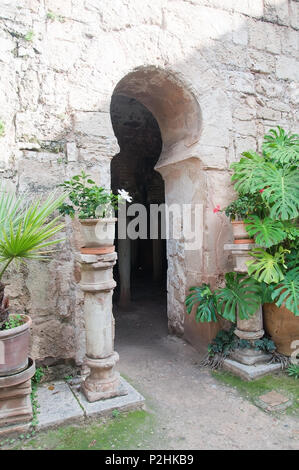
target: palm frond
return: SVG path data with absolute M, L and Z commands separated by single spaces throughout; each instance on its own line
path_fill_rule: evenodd
M 50 218 L 53 214 L 60 206 L 65 199 L 65 195 L 58 196 L 56 193 L 52 193 L 43 203 L 41 199 L 30 203 L 26 206 L 22 205 L 22 200 L 13 207 L 18 207 L 12 210 L 6 220 L 0 223 L 0 263 L 5 263 L 0 274 L 0 279 L 9 264 L 14 260 L 18 260 L 23 261 L 27 259 L 42 259 L 48 257 L 50 252 L 49 248 L 64 240 L 62 239 L 52 239 L 56 234 L 64 228 L 64 224 L 59 223 L 60 217 Z M 5 195 L 9 202 L 3 197 L 3 207 L 8 207 L 10 203 L 11 197 L 10 193 Z

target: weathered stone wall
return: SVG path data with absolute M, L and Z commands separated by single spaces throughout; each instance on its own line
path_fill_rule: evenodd
M 195 258 L 185 253 L 178 242 L 168 246 L 170 262 L 169 301 L 172 327 L 182 332 L 184 321 L 183 299 L 187 286 L 203 279 L 217 283 L 228 263 L 222 252 L 223 243 L 230 240 L 230 228 L 224 216 L 215 216 L 211 209 L 217 204 L 223 205 L 233 198 L 228 169 L 230 162 L 235 161 L 244 149 L 257 149 L 265 131 L 277 123 L 293 131 L 298 120 L 298 50 L 299 2 L 292 0 L 113 0 L 0 0 L 0 118 L 6 133 L 0 137 L 0 169 L 4 178 L 10 180 L 19 191 L 27 191 L 31 194 L 44 194 L 66 178 L 84 169 L 105 186 L 110 185 L 110 160 L 118 151 L 109 113 L 111 96 L 118 82 L 137 67 L 157 67 L 179 79 L 199 103 L 201 114 L 198 137 L 184 142 L 190 156 L 179 162 L 180 151 L 168 154 L 170 161 L 176 158 L 176 164 L 160 170 L 170 191 L 168 200 L 177 199 L 177 188 L 171 181 L 177 179 L 191 199 L 204 202 L 204 243 L 202 252 Z M 84 334 L 82 316 L 82 299 L 77 287 L 78 275 L 74 256 L 79 242 L 74 243 L 75 234 L 69 221 L 66 230 L 67 240 L 50 263 L 33 263 L 17 272 L 9 289 L 15 305 L 20 311 L 25 307 L 34 319 L 33 351 L 34 357 L 74 358 L 79 363 L 84 355 Z M 174 123 L 173 117 L 165 115 L 164 127 Z M 195 124 L 186 120 L 184 126 L 188 129 Z M 188 323 L 188 329 L 194 331 L 195 326 Z

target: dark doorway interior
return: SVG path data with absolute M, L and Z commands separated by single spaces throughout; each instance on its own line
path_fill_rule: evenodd
M 133 199 L 133 203 L 140 203 L 145 205 L 149 211 L 150 204 L 160 204 L 165 202 L 164 182 L 160 174 L 153 169 L 159 158 L 162 147 L 162 139 L 158 123 L 150 111 L 135 99 L 122 95 L 113 95 L 111 103 L 111 116 L 113 128 L 119 144 L 120 151 L 113 159 L 111 165 L 111 186 L 114 193 L 119 189 L 124 189 L 129 192 Z M 159 299 L 165 323 L 167 319 L 165 314 L 166 294 L 166 276 L 167 268 L 165 240 L 151 240 L 148 235 L 148 239 L 126 240 L 127 246 L 121 245 L 122 241 L 116 241 L 119 260 L 114 273 L 117 284 L 114 294 L 114 301 L 118 306 L 117 310 L 135 311 L 139 302 L 151 301 L 153 297 L 157 300 Z M 148 216 L 147 232 L 149 236 L 150 221 Z M 127 259 L 123 260 L 123 251 L 125 251 Z

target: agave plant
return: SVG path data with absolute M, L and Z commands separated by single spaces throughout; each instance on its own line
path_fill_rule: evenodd
M 53 217 L 53 213 L 60 207 L 65 198 L 64 194 L 59 196 L 55 193 L 51 194 L 44 202 L 40 199 L 29 202 L 23 198 L 5 190 L 5 188 L 1 188 L 0 203 L 0 308 L 0 329 L 7 320 L 8 316 L 9 301 L 4 295 L 5 284 L 2 281 L 3 276 L 11 263 L 16 261 L 23 262 L 30 259 L 43 259 L 48 258 L 52 246 L 62 241 L 62 239 L 53 239 L 53 236 L 63 228 L 64 224 L 59 223 L 59 217 Z
M 299 364 L 290 364 L 287 370 L 289 376 L 294 378 L 295 379 L 299 379 Z

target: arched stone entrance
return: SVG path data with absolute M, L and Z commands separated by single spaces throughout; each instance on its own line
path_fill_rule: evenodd
M 162 175 L 165 186 L 165 203 L 169 206 L 175 204 L 198 204 L 203 206 L 202 218 L 206 199 L 206 182 L 199 157 L 196 148 L 200 138 L 202 123 L 201 110 L 199 104 L 191 90 L 178 78 L 173 73 L 154 67 L 141 67 L 128 74 L 118 82 L 114 90 L 113 97 L 121 95 L 134 99 L 141 103 L 150 111 L 158 122 L 162 138 L 162 151 L 154 169 Z M 181 336 L 185 335 L 193 344 L 199 343 L 203 337 L 205 345 L 213 335 L 215 328 L 210 325 L 201 325 L 201 329 L 194 328 L 194 321 L 185 318 L 185 310 L 184 303 L 186 292 L 191 285 L 204 281 L 208 281 L 209 276 L 204 274 L 204 253 L 202 244 L 195 250 L 186 249 L 181 225 L 180 228 L 180 237 L 167 239 L 167 311 L 169 331 Z M 203 218 L 201 226 L 203 238 Z

